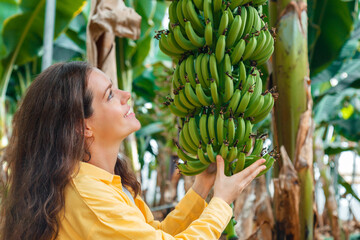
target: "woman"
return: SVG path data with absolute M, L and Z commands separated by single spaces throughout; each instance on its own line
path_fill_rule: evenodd
M 118 150 L 121 143 L 128 135 L 140 129 L 140 124 L 133 113 L 129 112 L 130 107 L 127 103 L 130 98 L 130 93 L 114 88 L 109 78 L 101 71 L 83 62 L 73 62 L 55 64 L 47 69 L 38 76 L 29 88 L 13 120 L 13 133 L 4 158 L 10 171 L 7 181 L 8 191 L 3 196 L 0 234 L 2 240 L 94 239 L 98 240 L 119 239 L 217 239 L 231 218 L 233 212 L 229 206 L 240 193 L 264 167 L 261 159 L 240 173 L 230 177 L 224 175 L 224 163 L 221 157 L 217 157 L 217 174 L 204 172 L 196 177 L 194 184 L 183 199 L 162 223 L 155 221 L 149 209 L 139 196 L 140 186 L 132 172 L 128 168 L 126 163 L 118 158 Z M 213 186 L 214 196 L 208 205 L 204 200 Z

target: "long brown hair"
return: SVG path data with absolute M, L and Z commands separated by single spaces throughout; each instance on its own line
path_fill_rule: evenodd
M 27 91 L 13 119 L 13 132 L 3 160 L 8 168 L 5 188 L 1 195 L 0 240 L 47 240 L 56 238 L 59 230 L 59 214 L 64 206 L 64 189 L 69 182 L 73 173 L 78 169 L 79 162 L 89 157 L 84 135 L 84 119 L 89 118 L 93 114 L 92 103 L 92 93 L 87 87 L 88 77 L 92 67 L 84 62 L 72 62 L 68 63 L 60 63 L 53 65 L 37 76 Z M 124 184 L 132 188 L 137 196 L 140 190 L 140 185 L 137 181 L 134 173 L 130 171 L 125 161 L 117 160 L 115 173 L 120 175 Z

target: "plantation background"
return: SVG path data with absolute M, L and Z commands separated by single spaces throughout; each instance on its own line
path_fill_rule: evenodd
M 307 0 L 308 23 L 306 43 L 308 47 L 307 55 L 313 105 L 312 110 L 312 117 L 314 121 L 313 143 L 314 215 L 314 233 L 305 238 L 309 239 L 316 238 L 352 239 L 360 238 L 357 234 L 360 229 L 360 156 L 360 29 L 358 1 L 344 0 Z M 141 34 L 138 40 L 116 37 L 116 64 L 119 88 L 131 91 L 134 102 L 133 109 L 142 125 L 142 129 L 124 142 L 121 152 L 130 161 L 142 184 L 142 196 L 153 209 L 156 217 L 160 219 L 164 217 L 184 194 L 191 184 L 192 178 L 179 175 L 174 163 L 177 159 L 176 150 L 171 140 L 177 137 L 176 118 L 162 105 L 171 89 L 171 81 L 174 65 L 169 57 L 160 52 L 157 40 L 153 38 L 157 31 L 168 27 L 168 8 L 170 1 L 125 0 L 126 6 L 133 8 L 141 17 Z M 11 132 L 11 120 L 19 102 L 34 77 L 41 72 L 44 47 L 45 0 L 28 0 L 24 1 L 0 0 L 0 159 Z M 54 32 L 52 62 L 80 60 L 87 60 L 86 42 L 87 40 L 86 29 L 90 16 L 91 0 L 57 0 L 54 20 Z M 247 230 L 239 235 L 240 239 L 265 239 L 263 225 L 255 220 L 257 206 L 261 203 L 258 193 L 262 190 L 257 186 L 264 187 L 268 206 L 273 209 L 269 215 L 275 215 L 274 190 L 274 179 L 279 176 L 279 166 L 277 161 L 274 169 L 248 187 L 241 198 L 237 200 L 238 231 L 244 231 L 244 226 L 248 226 Z M 275 107 L 273 114 L 259 124 L 258 132 L 270 133 L 266 143 L 270 148 L 279 147 L 274 144 L 274 122 L 272 116 L 282 113 Z M 291 1 L 269 1 L 264 8 L 270 27 L 279 23 L 272 10 Z M 270 87 L 276 79 L 276 60 L 274 56 L 268 63 L 261 66 Z M 269 221 L 271 236 L 280 231 L 276 218 Z M 246 222 L 241 214 L 250 213 L 251 224 Z M 292 125 L 285 122 L 281 126 Z M 253 207 L 244 208 L 252 203 Z M 297 3 L 307 1 L 293 1 Z

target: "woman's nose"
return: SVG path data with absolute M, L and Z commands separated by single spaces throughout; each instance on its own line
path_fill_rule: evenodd
M 131 93 L 126 91 L 120 91 L 121 97 L 121 104 L 126 104 L 131 97 Z

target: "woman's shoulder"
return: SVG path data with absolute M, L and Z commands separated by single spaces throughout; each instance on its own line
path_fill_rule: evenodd
M 74 191 L 78 193 L 81 197 L 90 198 L 109 198 L 118 197 L 121 190 L 117 185 L 115 179 L 121 183 L 121 179 L 117 176 L 111 174 L 106 171 L 91 164 L 87 163 L 81 162 L 78 170 L 72 177 L 69 185 L 67 186 L 69 191 Z

